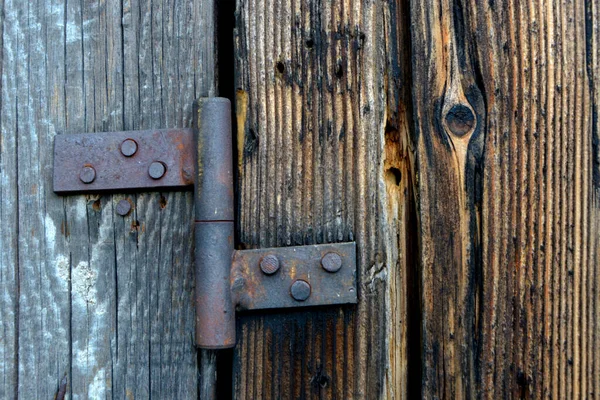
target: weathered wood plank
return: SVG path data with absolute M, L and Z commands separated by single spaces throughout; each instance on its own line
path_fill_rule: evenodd
M 18 337 L 18 248 L 17 241 L 18 221 L 17 184 L 16 129 L 15 102 L 10 100 L 16 96 L 16 78 L 12 64 L 15 57 L 16 50 L 10 40 L 5 44 L 4 33 L 0 37 L 0 70 L 2 79 L 0 85 L 0 218 L 1 225 L 0 234 L 0 294 L 0 319 L 2 327 L 0 335 L 0 394 L 1 398 L 12 399 L 16 398 L 18 382 L 18 366 L 17 359 Z M 6 16 L 4 9 L 4 1 L 1 1 L 0 26 L 0 32 L 4 32 Z M 13 15 L 8 15 L 9 21 Z M 6 63 L 12 66 L 7 68 Z
M 190 193 L 149 193 L 122 195 L 59 197 L 52 192 L 52 147 L 55 134 L 191 126 L 191 106 L 195 97 L 216 95 L 214 14 L 213 1 L 127 0 L 91 1 L 41 0 L 30 2 L 5 0 L 0 14 L 2 58 L 0 176 L 2 183 L 0 209 L 0 276 L 2 333 L 0 349 L 2 364 L 0 398 L 53 398 L 64 375 L 68 377 L 70 398 L 197 398 L 197 362 L 193 339 L 192 201 Z M 123 219 L 113 209 L 123 197 L 132 201 L 134 210 Z
M 600 306 L 597 299 L 600 295 L 600 274 L 597 267 L 600 263 L 600 212 L 590 209 L 590 227 L 587 239 L 590 250 L 588 274 L 584 278 L 589 285 L 590 295 L 586 295 L 587 307 L 587 315 L 584 315 L 584 325 L 587 326 L 586 333 L 582 339 L 587 345 L 587 352 L 584 347 L 584 354 L 587 354 L 587 365 L 593 366 L 583 370 L 585 375 L 583 379 L 587 384 L 582 390 L 582 394 L 593 393 L 596 397 L 600 396 L 600 333 Z M 591 90 L 590 102 L 591 106 L 592 155 L 591 162 L 593 185 L 591 189 L 592 199 L 590 206 L 598 207 L 600 203 L 600 121 L 599 117 L 600 107 L 600 3 L 591 1 L 586 3 L 586 49 L 587 73 Z
M 505 3 L 442 0 L 413 3 L 411 10 L 413 50 L 413 100 L 416 130 L 422 279 L 423 346 L 424 368 L 423 393 L 424 397 L 549 398 L 594 398 L 600 378 L 596 353 L 589 347 L 598 342 L 599 329 L 592 310 L 598 310 L 598 230 L 599 206 L 597 194 L 597 128 L 592 128 L 597 83 L 590 84 L 590 60 L 598 35 L 588 24 L 597 25 L 597 19 L 585 17 L 596 7 L 585 1 Z
M 237 398 L 399 398 L 407 395 L 407 261 L 413 248 L 405 233 L 410 229 L 409 208 L 411 204 L 407 108 L 407 41 L 400 42 L 398 38 L 407 35 L 401 8 L 395 2 L 347 1 L 319 2 L 304 0 L 238 0 L 235 40 L 240 201 L 240 246 L 245 248 L 297 245 L 356 240 L 358 245 L 359 275 L 359 306 L 334 309 L 286 311 L 265 316 L 247 315 L 242 317 L 234 359 L 234 393 Z
M 64 30 L 64 7 L 58 7 L 50 1 L 22 2 L 6 1 L 4 11 L 7 19 L 12 19 L 5 27 L 4 40 L 15 50 L 14 57 L 4 57 L 4 73 L 12 75 L 16 81 L 15 96 L 7 99 L 15 109 L 14 120 L 15 136 L 18 229 L 8 234 L 17 235 L 18 301 L 18 395 L 24 398 L 52 398 L 58 387 L 58 383 L 68 371 L 70 351 L 69 340 L 69 261 L 65 237 L 60 233 L 64 210 L 62 201 L 52 195 L 51 179 L 52 169 L 52 139 L 56 132 L 64 129 L 66 111 L 63 103 L 64 50 L 57 51 L 57 42 L 52 37 L 61 37 Z

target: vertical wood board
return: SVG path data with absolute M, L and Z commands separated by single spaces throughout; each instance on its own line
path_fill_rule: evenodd
M 235 37 L 237 134 L 240 205 L 239 240 L 241 248 L 285 246 L 350 241 L 357 241 L 359 302 L 357 306 L 241 315 L 234 359 L 234 396 L 239 399 L 270 398 L 401 398 L 406 396 L 408 383 L 407 354 L 407 267 L 415 247 L 408 232 L 414 222 L 409 217 L 412 201 L 408 133 L 408 49 L 407 28 L 400 16 L 407 11 L 405 3 L 364 1 L 238 0 Z
M 422 281 L 423 355 L 423 397 L 470 398 L 476 396 L 491 398 L 592 398 L 598 395 L 600 376 L 598 357 L 598 278 L 600 271 L 598 256 L 598 127 L 596 106 L 598 99 L 597 67 L 598 11 L 593 1 L 507 3 L 445 0 L 413 3 L 411 10 L 413 53 L 413 98 L 417 155 Z
M 212 1 L 128 0 L 91 1 L 51 0 L 22 1 L 8 0 L 1 2 L 2 56 L 0 175 L 2 182 L 0 209 L 0 275 L 2 334 L 0 353 L 3 362 L 0 398 L 54 398 L 62 378 L 67 377 L 69 398 L 193 398 L 197 396 L 197 362 L 193 339 L 192 201 L 190 193 L 150 193 L 59 197 L 52 192 L 52 149 L 54 136 L 61 134 L 191 126 L 192 101 L 197 97 L 216 95 L 214 15 Z M 120 199 L 129 199 L 133 205 L 132 213 L 123 218 L 114 211 Z

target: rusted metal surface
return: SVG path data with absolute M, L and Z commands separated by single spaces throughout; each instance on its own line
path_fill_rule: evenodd
M 79 193 L 94 193 L 119 190 L 124 191 L 154 189 L 176 189 L 191 188 L 194 182 L 194 162 L 193 129 L 164 129 L 156 130 L 56 135 L 54 145 L 54 191 L 60 194 Z
M 227 348 L 235 346 L 235 308 L 231 298 L 230 281 L 231 260 L 234 248 L 233 170 L 232 147 L 231 112 L 229 99 L 212 98 L 198 102 L 194 108 L 194 122 L 197 134 L 195 142 L 198 156 L 195 191 L 195 245 L 196 291 L 196 342 L 199 347 L 207 349 Z
M 230 280 L 231 259 L 234 247 L 234 222 L 223 222 L 195 223 L 195 260 L 196 282 L 195 292 L 196 306 L 196 342 L 198 347 L 209 349 L 229 348 L 235 346 L 235 308 L 231 299 Z
M 357 303 L 356 280 L 356 256 L 355 243 L 341 243 L 280 248 L 236 251 L 233 257 L 231 276 L 231 285 L 233 298 L 239 310 L 268 309 L 307 306 L 314 306 Z M 260 267 L 263 259 L 275 255 L 279 263 L 278 271 L 270 275 L 265 274 Z M 337 268 L 335 264 L 336 257 L 327 254 L 336 254 L 341 262 L 336 272 L 329 272 L 323 268 L 322 261 L 325 256 L 326 264 L 329 258 L 333 259 L 333 266 Z
M 231 105 L 229 100 L 224 98 L 208 98 L 199 100 L 194 107 L 194 125 L 198 134 L 196 140 L 198 158 L 197 173 L 197 181 L 195 187 L 195 209 L 196 221 L 234 221 L 234 201 L 232 145 L 231 112 Z

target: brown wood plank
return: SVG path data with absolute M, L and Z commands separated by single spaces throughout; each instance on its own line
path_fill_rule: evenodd
M 407 116 L 408 61 L 404 5 L 396 2 L 279 0 L 238 0 L 235 39 L 238 138 L 239 200 L 239 245 L 243 248 L 285 246 L 350 241 L 357 241 L 359 306 L 308 310 L 290 310 L 283 313 L 241 315 L 234 360 L 234 394 L 238 399 L 321 398 L 399 398 L 407 395 L 407 309 L 408 263 L 414 244 L 406 233 L 414 222 L 407 217 L 412 199 Z
M 581 337 L 584 344 L 583 353 L 585 358 L 581 365 L 589 366 L 583 368 L 583 374 L 582 378 L 586 383 L 581 391 L 583 396 L 596 397 L 600 396 L 600 333 L 600 306 L 597 301 L 600 294 L 600 274 L 597 267 L 600 263 L 600 212 L 589 210 L 590 225 L 587 239 L 590 252 L 588 260 L 589 264 L 587 275 L 582 278 L 586 281 L 591 294 L 585 294 L 584 300 L 587 304 L 587 312 L 583 316 L 583 323 L 585 334 Z M 591 1 L 586 3 L 586 52 L 587 72 L 591 90 L 590 102 L 591 106 L 591 121 L 592 141 L 591 146 L 593 153 L 591 160 L 593 181 L 591 206 L 597 206 L 600 202 L 600 121 L 599 117 L 600 107 L 600 3 Z
M 192 101 L 197 97 L 216 95 L 213 1 L 131 0 L 87 1 L 41 0 L 27 2 L 5 0 L 0 15 L 2 59 L 0 166 L 1 191 L 0 214 L 0 317 L 2 321 L 0 398 L 54 398 L 63 377 L 67 377 L 70 398 L 194 398 L 198 396 L 197 361 L 193 338 L 192 193 L 152 193 L 58 197 L 52 191 L 52 141 L 56 134 L 191 126 Z M 115 205 L 124 197 L 133 201 L 133 212 L 124 218 L 115 213 Z
M 424 362 L 423 393 L 424 397 L 469 398 L 479 395 L 488 398 L 592 398 L 598 395 L 600 375 L 597 353 L 590 346 L 597 346 L 599 333 L 597 320 L 599 263 L 598 256 L 598 180 L 597 71 L 598 11 L 592 1 L 510 3 L 441 0 L 411 3 L 413 51 L 413 101 L 416 132 L 422 279 L 423 351 Z

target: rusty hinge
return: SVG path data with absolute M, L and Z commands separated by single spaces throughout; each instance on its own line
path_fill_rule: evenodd
M 172 129 L 65 135 L 56 135 L 54 150 L 54 192 L 62 194 L 159 189 L 194 189 L 195 215 L 196 342 L 198 347 L 210 349 L 227 348 L 235 345 L 235 311 L 357 303 L 355 243 L 328 244 L 253 250 L 234 250 L 234 196 L 231 117 L 231 106 L 229 100 L 222 98 L 201 99 L 194 107 L 194 129 Z

